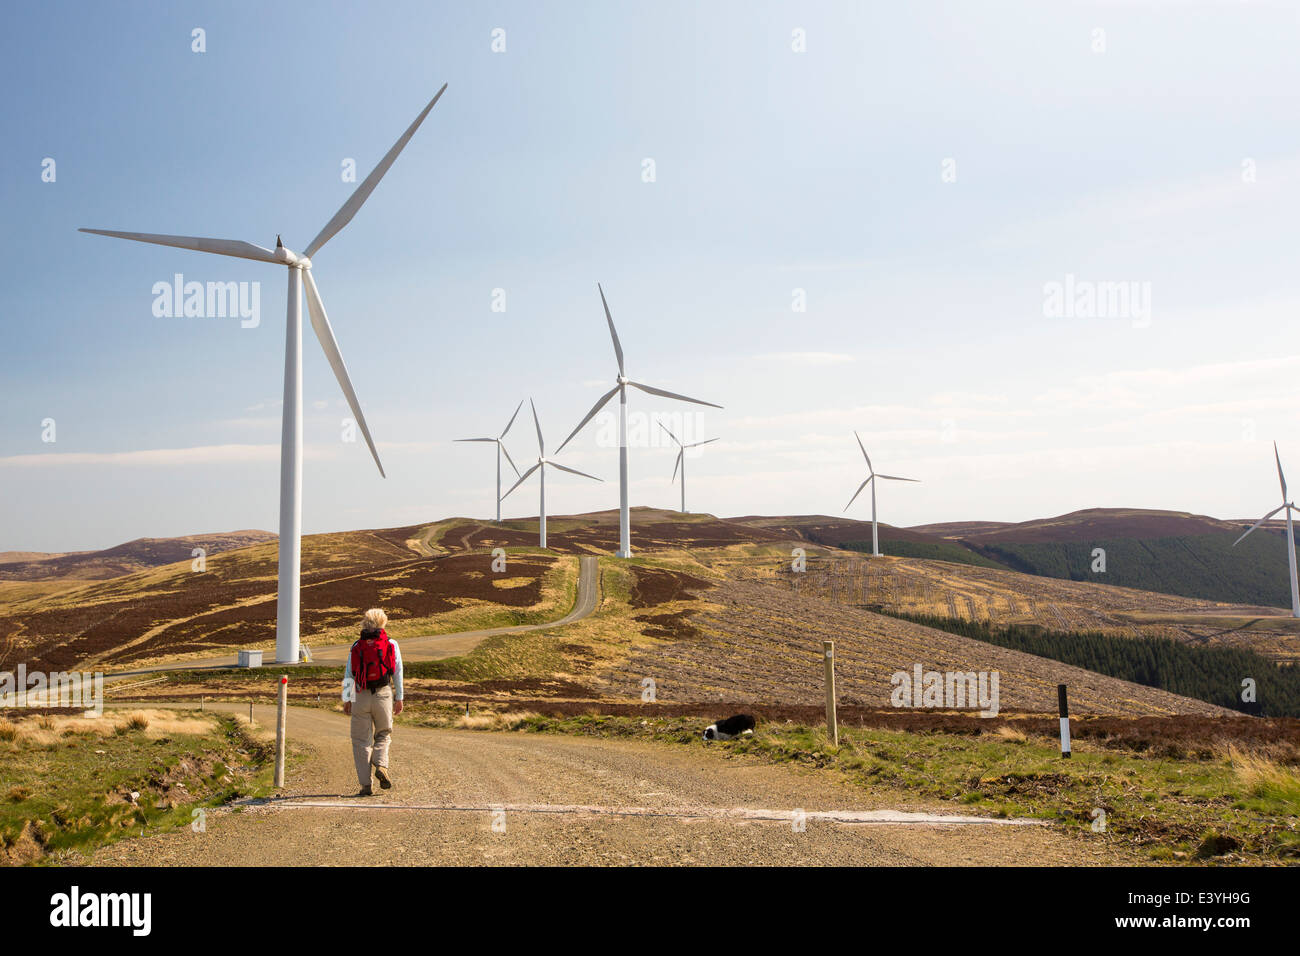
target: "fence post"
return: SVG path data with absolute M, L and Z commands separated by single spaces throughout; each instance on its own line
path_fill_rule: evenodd
M 823 643 L 825 678 L 826 710 L 827 732 L 834 746 L 838 746 L 838 732 L 836 710 L 835 678 L 834 669 L 834 642 L 826 639 Z
M 1067 690 L 1067 684 L 1058 684 L 1058 703 L 1060 726 L 1061 754 L 1063 759 L 1070 758 L 1071 754 Z
M 277 713 L 276 748 L 276 761 L 274 779 L 274 787 L 281 788 L 284 784 L 284 776 L 286 728 L 287 694 L 287 675 L 282 675 L 280 680 Z

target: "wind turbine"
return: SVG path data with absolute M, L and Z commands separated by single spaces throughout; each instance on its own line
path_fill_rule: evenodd
M 384 472 L 312 275 L 312 257 L 349 222 L 371 194 L 446 89 L 445 83 L 372 171 L 300 255 L 283 246 L 278 236 L 275 250 L 237 240 L 127 232 L 82 228 L 84 232 L 287 266 L 288 282 L 281 462 L 276 647 L 276 662 L 297 662 L 299 654 L 302 422 L 302 333 L 301 300 L 304 286 L 312 327 L 354 415 L 382 477 Z
M 501 490 L 501 456 L 503 452 L 507 460 L 518 477 L 519 472 L 504 445 L 503 439 L 510 429 L 522 405 L 522 399 L 505 428 L 497 438 L 488 437 L 465 439 L 458 439 L 457 442 L 488 442 L 495 443 L 497 447 L 496 466 L 496 521 L 499 525 L 501 521 L 500 503 L 502 499 Z
M 502 498 L 507 497 L 536 471 L 540 471 L 539 530 L 539 547 L 547 548 L 545 497 L 545 467 L 549 465 L 562 471 L 599 481 L 604 480 L 560 464 L 545 457 L 544 441 L 535 407 L 531 399 L 530 403 L 537 433 L 539 452 L 537 463 L 527 470 Z
M 1233 547 L 1262 524 L 1280 511 L 1286 509 L 1286 539 L 1289 569 L 1292 610 L 1292 617 L 1300 619 L 1300 585 L 1297 580 L 1297 565 L 1296 561 L 1292 514 L 1297 510 L 1294 502 L 1288 500 L 1288 492 L 1277 449 L 1276 442 L 1274 442 L 1275 457 L 1282 496 L 1282 504 L 1267 514 L 1253 525 L 1234 542 Z
M 918 479 L 905 478 L 875 473 L 870 459 L 865 450 L 860 438 L 855 431 L 854 433 L 868 466 L 869 476 L 859 487 L 844 510 L 846 512 L 856 498 L 867 485 L 871 483 L 872 513 L 872 532 L 873 556 L 882 556 L 879 550 L 876 510 L 876 486 L 873 481 L 877 478 L 881 479 L 919 482 Z
M 598 282 L 599 290 L 617 361 L 618 373 L 615 387 L 601 397 L 560 447 L 560 452 L 617 392 L 619 399 L 620 540 L 617 557 L 631 558 L 628 489 L 627 391 L 628 385 L 647 393 L 676 400 L 717 408 L 721 406 L 632 381 L 626 377 L 623 352 L 603 290 Z
M 660 426 L 679 447 L 679 454 L 676 460 L 672 480 L 676 479 L 679 466 L 681 470 L 681 512 L 686 514 L 685 477 L 684 453 L 687 449 L 701 446 L 719 440 L 716 438 L 689 444 L 684 444 L 669 430 L 659 421 Z

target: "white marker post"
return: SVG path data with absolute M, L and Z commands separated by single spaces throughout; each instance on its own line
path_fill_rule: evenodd
M 826 712 L 827 729 L 828 735 L 834 746 L 838 746 L 838 731 L 837 722 L 834 665 L 834 641 L 825 640 L 823 644 L 825 676 Z
M 1067 684 L 1058 684 L 1058 702 L 1060 726 L 1061 755 L 1064 760 L 1070 758 L 1071 752 L 1067 691 Z
M 282 675 L 280 680 L 277 713 L 276 750 L 276 761 L 274 777 L 274 786 L 281 789 L 284 785 L 284 775 L 286 732 L 287 693 L 287 675 Z

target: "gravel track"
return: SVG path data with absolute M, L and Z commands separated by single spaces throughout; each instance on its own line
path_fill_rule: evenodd
M 754 865 L 1100 865 L 1142 862 L 1101 842 L 1037 825 L 845 823 L 812 816 L 801 833 L 781 815 L 795 811 L 896 811 L 956 813 L 952 808 L 855 789 L 828 774 L 726 755 L 723 744 L 709 752 L 646 741 L 607 740 L 526 733 L 496 733 L 397 727 L 391 754 L 395 789 L 356 799 L 346 718 L 333 712 L 292 708 L 289 723 L 290 740 L 305 758 L 291 762 L 283 795 L 270 803 L 208 812 L 206 832 L 180 831 L 128 839 L 96 852 L 93 865 Z M 323 802 L 357 803 L 390 810 L 288 805 Z M 493 831 L 493 807 L 503 807 L 504 832 Z M 257 722 L 270 726 L 275 714 L 270 707 L 257 709 Z

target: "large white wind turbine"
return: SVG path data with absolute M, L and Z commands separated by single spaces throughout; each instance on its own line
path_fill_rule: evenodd
M 626 378 L 623 353 L 602 288 L 598 282 L 599 290 L 617 361 L 618 373 L 615 387 L 601 397 L 560 447 L 561 451 L 617 392 L 619 396 L 620 533 L 620 542 L 617 557 L 631 558 L 628 488 L 627 390 L 628 385 L 654 395 L 716 408 L 721 406 L 632 381 Z
M 539 528 L 539 547 L 547 548 L 545 497 L 545 469 L 548 465 L 562 471 L 599 481 L 604 480 L 562 465 L 545 457 L 544 441 L 535 407 L 530 399 L 538 440 L 539 456 L 536 463 L 524 473 L 502 498 L 507 497 L 536 471 L 540 471 Z
M 676 459 L 672 480 L 676 480 L 679 467 L 681 471 L 681 512 L 686 514 L 685 472 L 684 452 L 688 449 L 705 445 L 718 440 L 717 438 L 688 444 L 684 444 L 669 430 L 660 422 L 660 426 L 679 447 L 679 453 Z
M 288 268 L 288 283 L 281 463 L 276 648 L 276 662 L 294 662 L 299 657 L 302 421 L 302 334 L 301 301 L 304 286 L 312 327 L 342 389 L 382 476 L 384 472 L 312 275 L 312 257 L 350 221 L 376 187 L 446 89 L 445 83 L 373 170 L 301 254 L 296 254 L 277 241 L 274 251 L 245 241 L 88 229 L 83 232 L 277 264 Z
M 1297 510 L 1294 502 L 1288 501 L 1287 488 L 1275 441 L 1274 443 L 1275 458 L 1282 495 L 1282 504 L 1267 514 L 1253 525 L 1234 542 L 1234 546 L 1262 524 L 1280 511 L 1286 509 L 1286 542 L 1289 566 L 1290 587 L 1292 606 L 1292 617 L 1300 618 L 1300 584 L 1297 580 L 1297 568 L 1292 514 Z
M 458 439 L 457 442 L 488 442 L 495 443 L 497 447 L 496 466 L 496 521 L 499 525 L 501 519 L 500 504 L 502 499 L 501 488 L 501 458 L 502 452 L 518 477 L 519 472 L 504 445 L 503 439 L 510 429 L 522 405 L 521 400 L 505 429 L 495 438 L 489 437 L 465 439 Z
M 856 498 L 867 485 L 871 485 L 872 512 L 873 556 L 882 556 L 879 550 L 876 508 L 876 490 L 875 479 L 896 480 L 914 482 L 919 482 L 919 479 L 905 478 L 875 473 L 870 459 L 865 450 L 860 438 L 855 431 L 854 433 L 868 466 L 869 476 L 859 487 L 844 509 L 846 513 Z

